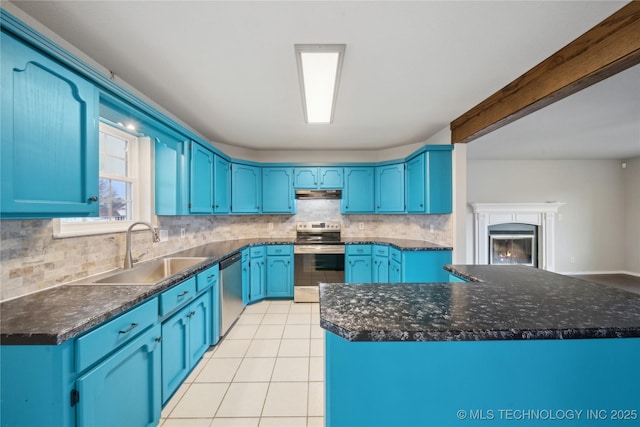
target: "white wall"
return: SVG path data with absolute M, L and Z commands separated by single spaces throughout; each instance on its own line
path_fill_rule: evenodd
M 640 275 L 640 157 L 625 161 L 627 167 L 622 170 L 625 200 L 624 198 L 625 225 L 625 260 L 624 267 L 625 271 L 638 275 Z
M 625 271 L 625 236 L 633 230 L 625 230 L 625 193 L 623 173 L 619 160 L 472 160 L 467 161 L 467 201 L 472 202 L 536 202 L 555 201 L 567 203 L 559 211 L 556 234 L 556 271 L 565 273 L 574 272 L 610 272 Z M 469 229 L 467 235 L 474 230 Z

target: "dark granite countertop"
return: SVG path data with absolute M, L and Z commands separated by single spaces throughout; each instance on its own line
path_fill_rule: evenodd
M 449 246 L 445 246 L 422 240 L 399 239 L 380 237 L 344 237 L 340 240 L 346 244 L 374 244 L 392 246 L 401 250 L 419 251 L 428 250 L 452 250 L 453 248 Z
M 175 285 L 187 278 L 202 271 L 249 246 L 263 245 L 292 244 L 294 239 L 284 238 L 256 238 L 214 242 L 178 252 L 167 256 L 176 257 L 205 257 L 209 259 L 153 285 L 117 284 L 97 284 L 92 282 L 117 272 L 118 270 L 109 272 L 0 303 L 0 344 L 5 345 L 19 344 L 25 345 L 60 344 L 96 326 Z
M 454 265 L 444 269 L 472 281 L 465 283 L 394 284 L 320 284 L 321 327 L 350 341 L 444 341 L 612 338 L 640 337 L 640 295 L 525 266 L 476 266 Z

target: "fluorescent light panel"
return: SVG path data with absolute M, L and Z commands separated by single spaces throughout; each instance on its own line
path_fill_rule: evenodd
M 345 44 L 335 44 L 331 45 L 295 45 L 295 46 L 305 119 L 308 124 L 327 124 L 332 122 L 337 93 L 340 74 L 345 48 Z

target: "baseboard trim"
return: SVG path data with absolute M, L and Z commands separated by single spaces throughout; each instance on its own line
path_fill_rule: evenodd
M 560 274 L 573 276 L 571 275 L 594 275 L 617 274 L 621 274 L 633 276 L 640 277 L 640 273 L 638 273 L 627 271 L 618 270 L 614 271 L 590 271 L 568 272 L 557 272 Z

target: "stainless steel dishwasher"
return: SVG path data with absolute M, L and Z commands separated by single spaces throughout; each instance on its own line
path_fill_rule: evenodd
M 220 262 L 221 281 L 220 286 L 220 299 L 221 303 L 220 312 L 220 332 L 221 336 L 225 336 L 243 310 L 242 291 L 242 274 L 241 263 L 242 253 L 237 253 L 225 259 Z

